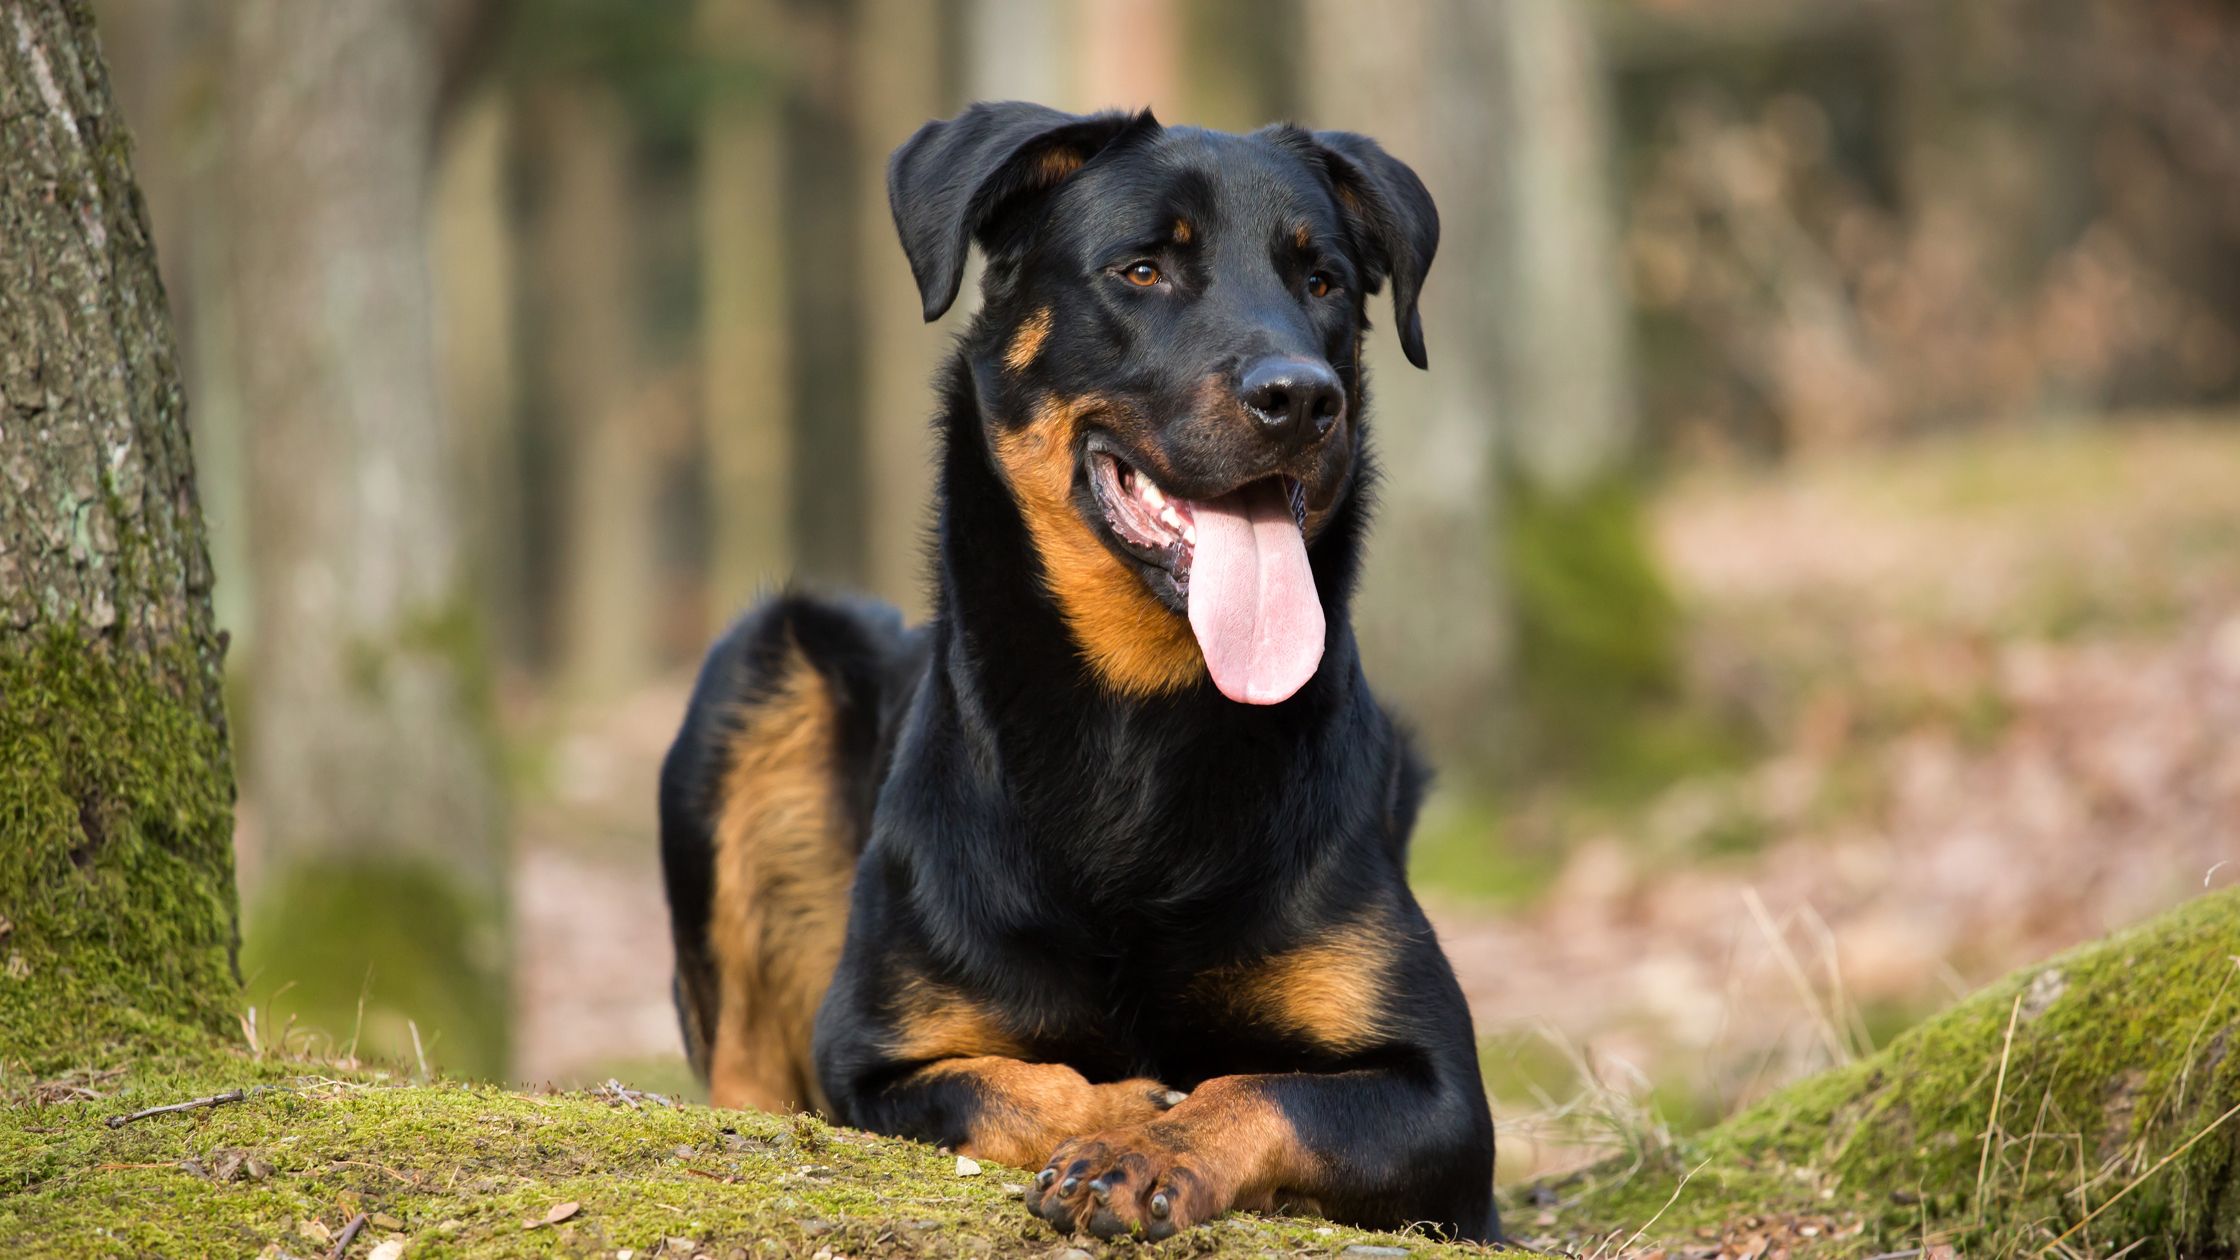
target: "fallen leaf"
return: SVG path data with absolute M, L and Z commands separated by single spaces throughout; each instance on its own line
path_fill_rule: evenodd
M 566 1201 L 555 1205 L 539 1220 L 524 1223 L 523 1229 L 528 1230 L 558 1224 L 576 1215 L 580 1209 L 580 1204 L 575 1201 Z
M 405 1240 L 400 1237 L 394 1237 L 381 1242 L 368 1253 L 366 1260 L 400 1260 L 405 1251 Z
M 955 1171 L 957 1176 L 964 1177 L 977 1176 L 981 1174 L 982 1168 L 978 1162 L 968 1157 L 959 1155 L 956 1159 Z

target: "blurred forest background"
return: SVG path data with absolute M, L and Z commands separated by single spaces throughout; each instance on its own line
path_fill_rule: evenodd
M 653 777 L 702 645 L 757 592 L 787 579 L 867 588 L 922 614 L 930 371 L 967 313 L 925 328 L 885 207 L 883 159 L 918 124 L 977 98 L 1026 97 L 1073 109 L 1151 105 L 1163 120 L 1244 130 L 1278 118 L 1370 132 L 1422 172 L 1447 226 L 1424 300 L 1434 371 L 1410 372 L 1382 330 L 1371 341 L 1385 488 L 1358 620 L 1376 684 L 1420 726 L 1443 771 L 1416 850 L 1417 876 L 1476 1008 L 1512 1175 L 1704 1121 L 1796 1074 L 1851 1057 L 1976 982 L 2234 878 L 2240 827 L 2240 11 L 2222 0 L 1440 0 L 1376 5 L 1337 0 L 95 0 L 185 350 L 243 778 L 240 849 L 254 1040 L 487 1077 L 681 1086 L 653 832 Z

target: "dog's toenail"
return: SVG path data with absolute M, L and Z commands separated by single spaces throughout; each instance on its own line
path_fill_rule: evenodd
M 1036 1177 L 1037 1188 L 1046 1189 L 1056 1180 L 1056 1172 L 1051 1169 L 1044 1169 Z
M 1169 1214 L 1171 1207 L 1168 1196 L 1162 1192 L 1154 1195 L 1149 1204 L 1149 1209 L 1152 1216 L 1164 1220 Z
M 1089 1183 L 1089 1188 L 1096 1200 L 1100 1203 L 1108 1202 L 1110 1186 L 1105 1179 L 1100 1178 Z
M 1079 1179 L 1075 1177 L 1068 1177 L 1059 1185 L 1059 1194 L 1064 1195 L 1071 1195 L 1079 1185 Z
M 1158 1100 L 1163 1106 L 1171 1108 L 1185 1100 L 1189 1096 L 1181 1091 L 1167 1090 Z

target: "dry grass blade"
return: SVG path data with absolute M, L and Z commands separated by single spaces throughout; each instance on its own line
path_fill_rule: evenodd
M 1851 1062 L 1853 1057 L 1833 1019 L 1824 1009 L 1819 996 L 1755 888 L 1746 886 L 1741 892 L 1745 902 L 1780 966 L 1810 1013 L 1820 1037 L 1834 1064 L 1841 1065 Z
M 2184 1154 L 2235 1115 L 2240 1113 L 2240 1103 L 2237 1103 L 2177 1148 L 2164 1156 L 2155 1165 L 2126 1185 L 2113 1196 L 2094 1209 L 2036 1255 L 2042 1257 L 2050 1253 L 2069 1237 L 2087 1226 L 2095 1219 L 2152 1177 L 2164 1167 Z
M 1708 1159 L 1699 1163 L 1680 1178 L 1673 1191 L 1663 1206 L 1611 1255 L 1622 1256 L 1630 1252 L 1633 1248 L 1676 1202 L 1691 1179 L 1710 1163 Z M 1601 1254 L 1598 1247 L 1596 1254 Z
M 2006 1028 L 1993 1096 L 1982 1139 L 1982 1147 L 1974 1197 L 1974 1213 L 1978 1226 L 1982 1225 L 1984 1190 L 1992 1146 L 2000 1131 L 1998 1120 L 2011 1053 L 2013 1039 L 2024 994 L 2017 992 Z

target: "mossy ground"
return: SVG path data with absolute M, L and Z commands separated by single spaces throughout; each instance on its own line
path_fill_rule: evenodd
M 1510 1219 L 1520 1233 L 1576 1241 L 1623 1237 L 1656 1216 L 1643 1240 L 1681 1245 L 1741 1217 L 1803 1213 L 1849 1221 L 1859 1231 L 1825 1245 L 1827 1255 L 1868 1254 L 1950 1242 L 1969 1256 L 2035 1254 L 2098 1208 L 2106 1210 L 2067 1240 L 2075 1255 L 2105 1255 L 2142 1240 L 2154 1255 L 2232 1255 L 2240 1246 L 2240 1115 L 2222 1119 L 2240 1100 L 2240 982 L 2240 889 L 2208 895 L 2148 925 L 2018 973 L 1903 1035 L 1867 1060 L 1802 1082 L 1637 1168 L 1608 1166 L 1520 1195 Z M 2199 1135 L 2187 1153 L 2156 1165 Z
M 215 1047 L 200 1055 L 132 1063 L 120 1077 L 92 1082 L 99 1099 L 41 1102 L 67 1093 L 67 1083 L 10 1074 L 0 1109 L 0 1252 L 52 1255 L 316 1255 L 355 1213 L 379 1216 L 352 1254 L 401 1236 L 410 1255 L 810 1255 L 1045 1256 L 1068 1245 L 1025 1212 L 1019 1196 L 1028 1174 L 989 1163 L 978 1176 L 959 1176 L 955 1159 L 926 1146 L 831 1128 L 815 1121 L 593 1094 L 530 1095 L 487 1086 L 424 1085 Z M 1314 1221 L 1237 1216 L 1202 1227 L 1159 1249 L 1163 1255 L 1336 1255 L 1353 1245 L 1403 1247 L 1416 1256 L 1484 1254 L 1419 1238 L 1369 1234 Z M 245 1086 L 255 1091 L 247 1102 L 147 1118 L 112 1130 L 107 1117 Z M 524 1228 L 570 1201 L 579 1209 L 557 1225 Z M 1136 1248 L 1080 1242 L 1099 1254 Z
M 171 1050 L 37 1074 L 10 1064 L 0 1079 L 0 1250 L 62 1255 L 319 1253 L 354 1214 L 376 1218 L 363 1249 L 395 1236 L 411 1255 L 818 1254 L 1049 1255 L 1064 1246 L 1019 1205 L 1026 1172 L 991 1165 L 969 1178 L 942 1152 L 812 1122 L 596 1093 L 528 1094 L 263 1055 L 180 1030 Z M 1524 1239 L 1596 1253 L 1687 1246 L 1755 1220 L 1811 1221 L 1812 1239 L 1795 1253 L 1850 1257 L 1951 1242 L 1970 1255 L 2033 1255 L 2096 1209 L 2106 1209 L 2066 1244 L 2072 1255 L 2107 1255 L 2144 1238 L 2163 1255 L 2229 1255 L 2240 1242 L 2240 1125 L 2218 1122 L 2240 1099 L 2240 1057 L 2227 1053 L 2240 1026 L 2240 890 L 2208 896 L 2147 926 L 2020 973 L 1899 1038 L 1876 1057 L 1801 1083 L 1703 1134 L 1637 1160 L 1507 1194 L 1508 1223 Z M 1368 1234 L 1309 1220 L 1233 1216 L 1159 1248 L 1166 1255 L 1339 1255 L 1352 1246 L 1403 1247 L 1416 1256 L 1484 1254 L 1423 1238 Z M 243 1087 L 248 1101 L 107 1127 L 111 1116 Z M 565 1221 L 528 1228 L 566 1202 L 578 1205 Z

